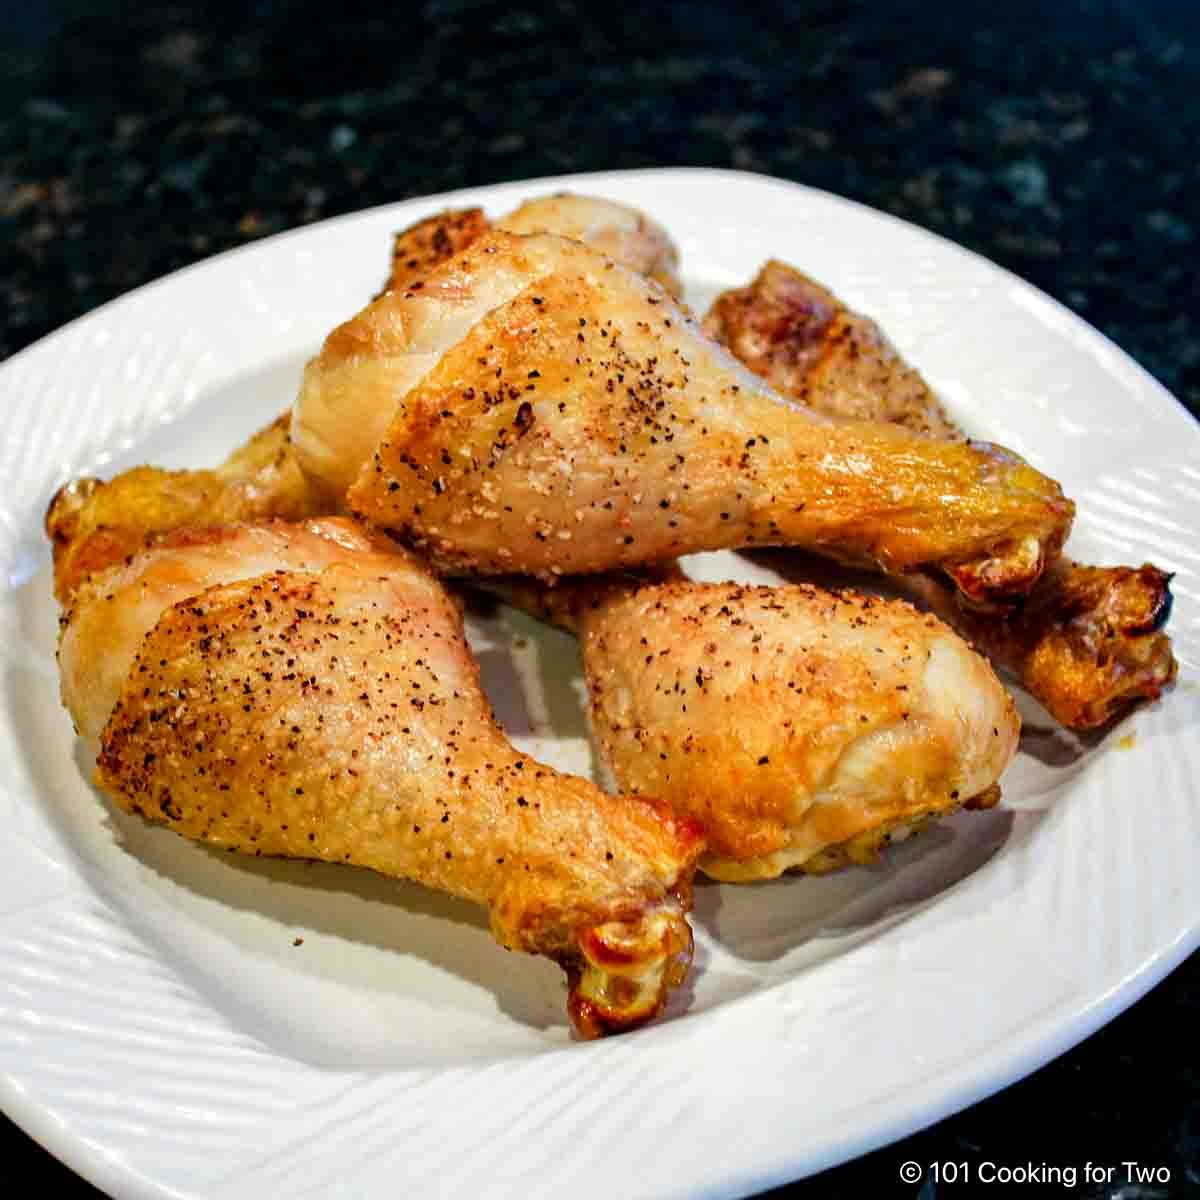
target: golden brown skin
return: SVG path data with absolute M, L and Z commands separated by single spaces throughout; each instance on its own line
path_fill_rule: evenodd
M 1020 723 L 1012 701 L 986 662 L 936 617 L 901 601 L 804 585 L 757 587 L 676 580 L 648 584 L 628 576 L 566 581 L 550 589 L 527 580 L 503 581 L 499 594 L 581 636 L 593 734 L 621 789 L 654 792 L 704 826 L 709 848 L 700 869 L 724 882 L 772 878 L 791 868 L 818 874 L 854 862 L 871 862 L 886 843 L 960 807 L 988 807 L 999 798 L 998 780 L 1017 748 Z
M 1170 611 L 1169 575 L 1149 563 L 1136 567 L 1094 567 L 1061 558 L 1047 570 L 1023 604 L 1002 609 L 967 606 L 940 581 L 911 574 L 905 585 L 1018 679 L 1065 726 L 1082 729 L 1102 725 L 1141 699 L 1156 699 L 1178 672 L 1169 637 L 1162 630 Z M 899 358 L 873 320 L 851 310 L 820 284 L 785 264 L 771 260 L 749 286 L 722 294 L 703 321 L 706 329 L 750 368 L 787 396 L 828 416 L 896 423 L 948 441 L 962 438 L 919 373 Z M 958 585 L 969 594 L 977 590 L 959 572 Z
M 1098 728 L 1140 700 L 1156 700 L 1178 674 L 1168 635 L 1161 631 L 1171 612 L 1170 576 L 1147 562 L 1138 568 L 1088 566 L 1063 558 L 1053 565 L 1024 604 L 1008 613 L 976 612 L 960 604 L 953 593 L 934 579 L 911 579 L 909 588 L 1004 668 L 1012 672 L 1061 724 L 1074 729 Z
M 886 422 L 953 441 L 964 437 L 952 424 L 921 375 L 903 361 L 874 322 L 850 310 L 820 284 L 778 260 L 770 260 L 748 286 L 721 293 L 702 320 L 706 334 L 727 347 L 744 364 L 782 394 L 835 420 Z
M 392 289 L 406 290 L 419 281 L 438 264 L 460 252 L 490 229 L 490 224 L 482 209 L 478 207 L 458 210 L 447 210 L 418 222 L 395 235 L 393 242 L 391 269 L 381 293 Z
M 1027 591 L 1064 539 L 1074 509 L 1055 484 L 998 446 L 945 444 L 881 424 L 829 424 L 776 395 L 708 338 L 660 289 L 581 244 L 554 237 L 492 234 L 431 273 L 418 297 L 391 291 L 333 334 L 307 369 L 294 424 L 305 429 L 312 463 L 357 477 L 347 496 L 352 510 L 431 554 L 442 570 L 469 574 L 532 573 L 544 578 L 659 562 L 692 551 L 755 545 L 802 545 L 846 561 L 875 563 L 893 571 L 936 565 L 971 580 L 971 595 L 1004 598 Z M 391 412 L 390 423 L 372 458 L 363 448 L 364 411 Z
M 395 235 L 390 276 L 383 290 L 406 290 L 436 267 L 494 228 L 517 234 L 550 233 L 588 243 L 615 260 L 657 281 L 676 297 L 682 293 L 678 274 L 679 252 L 664 229 L 640 211 L 609 200 L 567 193 L 531 199 L 492 224 L 480 209 L 448 210 L 423 220 Z
M 218 469 L 169 471 L 147 466 L 135 467 L 107 482 L 85 476 L 71 481 L 58 490 L 47 510 L 44 524 L 53 547 L 55 594 L 66 605 L 75 589 L 92 573 L 126 559 L 153 538 L 180 527 L 213 525 L 269 517 L 297 520 L 319 514 L 322 507 L 296 461 L 289 436 L 290 415 L 286 413 L 233 453 Z
M 330 511 L 335 510 L 380 441 L 400 399 L 476 321 L 533 281 L 531 273 L 497 267 L 487 279 L 468 279 L 453 267 L 454 260 L 492 228 L 481 209 L 446 210 L 395 235 L 391 274 L 383 292 L 355 321 L 347 322 L 331 334 L 319 360 L 309 366 L 294 412 L 292 435 L 301 464 Z M 653 277 L 677 294 L 677 251 L 665 232 L 641 212 L 607 200 L 564 193 L 527 202 L 495 224 L 498 230 L 511 224 L 515 233 L 543 231 L 595 244 L 631 270 Z M 386 295 L 390 291 L 402 297 L 398 303 Z
M 519 235 L 548 233 L 582 242 L 633 271 L 655 281 L 677 299 L 682 293 L 682 286 L 678 277 L 679 253 L 665 229 L 639 210 L 606 199 L 563 192 L 526 201 L 494 225 L 496 229 Z
M 457 605 L 420 559 L 373 541 L 348 521 L 333 519 L 295 527 L 280 523 L 176 534 L 89 582 L 66 620 L 60 653 L 66 702 L 83 731 L 94 729 L 107 697 L 111 704 L 99 737 L 96 782 L 122 806 L 190 837 L 243 853 L 350 863 L 409 879 L 488 906 L 495 938 L 511 949 L 548 955 L 566 968 L 573 988 L 569 1007 L 578 1030 L 588 1035 L 631 1027 L 655 1016 L 690 961 L 691 933 L 686 921 L 690 876 L 704 844 L 695 826 L 660 801 L 606 794 L 582 779 L 564 776 L 518 752 L 504 737 L 481 690 Z M 133 614 L 114 635 L 103 615 Z M 89 679 L 97 661 L 109 668 L 98 685 Z

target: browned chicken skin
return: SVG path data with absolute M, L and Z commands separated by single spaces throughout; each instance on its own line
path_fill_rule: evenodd
M 459 210 L 445 210 L 410 226 L 394 235 L 390 273 L 381 293 L 395 289 L 404 290 L 423 279 L 426 274 L 440 263 L 460 252 L 490 229 L 492 225 L 480 207 Z
M 886 843 L 960 807 L 987 808 L 999 798 L 998 780 L 1016 750 L 1020 723 L 1011 699 L 985 661 L 936 618 L 905 602 L 802 585 L 764 587 L 611 577 L 568 580 L 550 588 L 529 580 L 506 580 L 488 589 L 580 636 L 590 701 L 592 732 L 620 788 L 659 795 L 704 826 L 709 847 L 700 869 L 724 882 L 771 878 L 793 868 L 814 874 L 875 859 Z
M 584 780 L 558 774 L 513 748 L 495 722 L 464 638 L 460 609 L 419 559 L 364 536 L 351 522 L 335 519 L 296 526 L 280 523 L 177 534 L 90 579 L 78 592 L 64 623 L 60 651 L 64 700 L 85 739 L 98 748 L 96 782 L 122 806 L 194 838 L 238 852 L 350 863 L 419 882 L 488 906 L 496 939 L 511 949 L 546 955 L 563 964 L 572 983 L 570 1011 L 585 1036 L 628 1028 L 654 1016 L 687 969 L 692 937 L 685 918 L 691 873 L 704 844 L 695 827 L 660 801 L 606 794 Z
M 1162 630 L 1171 610 L 1170 576 L 1148 562 L 1139 568 L 1087 566 L 1061 557 L 1049 570 L 1025 602 L 1010 613 L 976 612 L 960 604 L 954 592 L 932 578 L 912 577 L 909 589 L 1019 680 L 1064 726 L 1077 729 L 1098 728 L 1140 700 L 1156 700 L 1178 674 L 1169 638 Z
M 517 234 L 552 233 L 586 243 L 632 269 L 653 279 L 677 297 L 682 290 L 677 274 L 678 252 L 666 231 L 640 211 L 602 198 L 568 193 L 559 193 L 526 201 L 509 214 L 491 223 L 481 209 L 445 210 L 394 235 L 391 270 L 383 291 L 408 289 L 440 263 L 456 255 L 493 228 Z
M 294 433 L 304 468 L 336 488 L 352 474 L 348 503 L 357 513 L 429 552 L 443 570 L 486 574 L 522 571 L 547 577 L 661 561 L 691 551 L 750 545 L 802 544 L 843 560 L 879 564 L 892 571 L 933 564 L 953 571 L 975 595 L 1004 598 L 1027 591 L 1066 535 L 1073 509 L 1055 484 L 1000 447 L 942 444 L 879 424 L 839 425 L 815 419 L 777 396 L 711 342 L 661 290 L 583 245 L 547 235 L 519 238 L 494 233 L 433 271 L 419 293 L 390 292 L 330 335 L 320 356 L 309 365 L 294 412 Z M 368 413 L 392 413 L 385 433 L 372 454 L 363 435 Z
M 1083 729 L 1102 725 L 1140 699 L 1156 699 L 1177 674 L 1169 637 L 1162 631 L 1170 610 L 1169 575 L 1148 563 L 1138 567 L 1094 567 L 1060 558 L 1041 578 L 1025 603 L 998 611 L 966 605 L 940 581 L 914 574 L 906 578 L 907 587 L 1016 677 L 1063 725 Z M 705 318 L 703 327 L 749 367 L 790 398 L 833 418 L 893 422 L 950 442 L 962 438 L 919 373 L 904 362 L 871 319 L 849 309 L 828 290 L 793 268 L 774 260 L 766 264 L 750 285 L 720 295 Z
M 298 465 L 289 436 L 290 414 L 285 414 L 240 447 L 219 468 L 169 471 L 147 466 L 135 467 L 106 482 L 83 476 L 61 487 L 50 503 L 45 518 L 46 532 L 52 542 L 56 598 L 65 605 L 76 588 L 91 574 L 126 559 L 153 538 L 182 527 L 211 525 L 273 517 L 294 521 L 321 514 L 322 505 Z
M 495 229 L 519 235 L 549 233 L 584 243 L 634 272 L 656 282 L 674 297 L 681 296 L 682 287 L 677 274 L 679 259 L 677 248 L 665 230 L 643 212 L 608 200 L 569 193 L 559 193 L 526 201 L 495 224 Z
M 781 393 L 817 412 L 837 420 L 886 422 L 951 440 L 964 440 L 918 372 L 906 365 L 874 323 L 849 310 L 829 290 L 785 264 L 769 260 L 750 285 L 720 294 L 701 323 L 708 336 L 728 347 L 741 362 Z
M 311 371 L 306 371 L 305 402 L 295 404 L 292 434 L 299 459 L 328 511 L 339 509 L 362 464 L 379 444 L 393 412 L 395 398 L 410 389 L 436 364 L 442 353 L 492 308 L 506 303 L 525 281 L 515 271 L 496 271 L 486 280 L 467 281 L 448 264 L 493 228 L 480 209 L 448 210 L 417 223 L 394 236 L 391 274 L 367 321 L 345 323 L 326 340 L 332 357 L 340 354 L 344 361 L 319 377 L 320 387 L 310 387 Z M 514 233 L 545 231 L 595 244 L 631 270 L 654 277 L 674 293 L 680 289 L 674 272 L 678 252 L 664 231 L 639 211 L 599 198 L 564 193 L 529 201 L 494 225 L 500 230 L 512 222 Z M 389 292 L 403 294 L 406 302 L 400 312 L 386 297 Z

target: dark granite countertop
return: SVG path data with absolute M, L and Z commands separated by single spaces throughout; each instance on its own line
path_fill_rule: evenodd
M 829 189 L 916 222 L 979 251 L 1041 287 L 1102 329 L 1200 415 L 1200 203 L 1200 5 L 1180 3 L 883 3 L 556 5 L 435 0 L 420 6 L 319 5 L 300 0 L 179 0 L 163 7 L 115 0 L 35 0 L 0 12 L 0 358 L 109 298 L 173 269 L 266 234 L 386 201 L 501 180 L 626 166 L 717 165 L 760 171 Z M 1170 1168 L 1171 1184 L 1137 1189 L 1081 1184 L 1071 1194 L 1110 1200 L 1200 1195 L 1200 1070 L 1194 1028 L 1200 1017 L 1200 957 L 1194 955 L 1125 1015 L 1031 1077 L 914 1137 L 776 1193 L 790 1196 L 933 1195 L 955 1189 L 901 1185 L 896 1171 L 904 1160 L 1076 1163 L 1136 1161 Z M 0 1181 L 34 1180 L 66 1197 L 97 1195 L 9 1124 L 1 1130 Z

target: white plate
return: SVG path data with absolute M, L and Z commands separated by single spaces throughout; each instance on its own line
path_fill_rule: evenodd
M 748 174 L 674 169 L 535 181 L 429 198 L 322 223 L 200 264 L 107 305 L 0 367 L 5 416 L 0 513 L 4 685 L 0 708 L 0 1101 L 12 1117 L 85 1176 L 122 1197 L 483 1195 L 664 1197 L 736 1195 L 826 1166 L 900 1136 L 1021 1076 L 1114 1016 L 1200 941 L 1198 698 L 1191 684 L 1200 648 L 1194 531 L 1200 527 L 1200 430 L 1144 371 L 1064 308 L 989 263 L 915 228 L 826 194 Z M 1072 551 L 1095 561 L 1154 561 L 1179 571 L 1174 627 L 1185 683 L 1102 740 L 1054 732 L 1035 710 L 1001 810 L 958 818 L 895 851 L 881 868 L 751 887 L 698 888 L 696 983 L 665 1021 L 628 1037 L 583 1046 L 568 1039 L 559 973 L 549 964 L 499 952 L 475 910 L 359 871 L 233 860 L 117 813 L 92 790 L 56 690 L 53 606 L 40 518 L 51 489 L 68 476 L 149 461 L 185 466 L 213 462 L 290 402 L 304 358 L 378 287 L 393 230 L 450 203 L 504 212 L 521 197 L 566 187 L 610 196 L 650 210 L 681 242 L 689 298 L 699 306 L 774 255 L 795 262 L 878 319 L 971 431 L 1012 446 L 1061 479 L 1081 508 Z M 503 609 L 471 626 L 494 700 L 520 742 L 560 765 L 589 770 L 573 643 Z M 766 569 L 727 555 L 705 569 L 761 576 Z

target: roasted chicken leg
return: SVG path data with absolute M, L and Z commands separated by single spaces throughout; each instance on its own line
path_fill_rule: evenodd
M 1063 724 L 1077 729 L 1100 726 L 1141 699 L 1157 699 L 1177 671 L 1169 637 L 1162 631 L 1171 609 L 1170 576 L 1150 563 L 1137 567 L 1091 567 L 1062 557 L 1047 570 L 1024 603 L 997 611 L 962 604 L 955 592 L 940 581 L 923 575 L 906 576 L 905 585 L 1018 679 Z M 952 442 L 964 439 L 920 374 L 902 359 L 873 320 L 850 309 L 820 284 L 780 261 L 769 261 L 748 286 L 723 293 L 703 320 L 706 331 L 780 392 L 830 418 L 890 422 Z
M 685 917 L 691 874 L 703 844 L 696 827 L 660 801 L 605 794 L 584 780 L 563 776 L 520 753 L 504 738 L 483 696 L 458 607 L 419 559 L 373 541 L 350 522 L 334 519 L 300 525 L 278 523 L 175 534 L 80 585 L 63 623 L 60 651 L 63 697 L 80 733 L 97 752 L 96 782 L 123 807 L 199 840 L 240 852 L 344 862 L 411 879 L 488 906 L 495 938 L 511 949 L 547 955 L 564 965 L 571 983 L 570 1012 L 577 1028 L 586 1036 L 628 1028 L 652 1017 L 687 969 L 692 937 Z
M 1074 509 L 1055 484 L 1006 451 L 985 445 L 945 445 L 879 424 L 844 426 L 821 421 L 776 395 L 705 337 L 661 289 L 583 244 L 548 235 L 519 237 L 494 232 L 432 271 L 419 291 L 389 292 L 332 334 L 308 369 L 294 411 L 293 434 L 303 467 L 335 491 L 352 479 L 346 501 L 354 511 L 431 554 L 442 570 L 486 574 L 520 571 L 547 577 L 662 561 L 687 551 L 747 545 L 800 544 L 847 561 L 876 563 L 895 571 L 935 565 L 947 568 L 971 595 L 1000 599 L 1026 592 L 1062 543 Z M 388 413 L 388 429 L 374 448 L 367 448 L 365 413 Z
M 768 587 L 697 583 L 680 577 L 657 583 L 612 575 L 543 587 L 530 580 L 506 580 L 489 590 L 581 637 L 593 735 L 621 789 L 657 794 L 704 826 L 709 847 L 700 868 L 721 881 L 772 878 L 791 868 L 816 873 L 875 859 L 883 845 L 961 806 L 987 808 L 999 798 L 998 779 L 1016 750 L 1020 723 L 1011 699 L 986 662 L 939 620 L 901 601 L 799 585 Z

